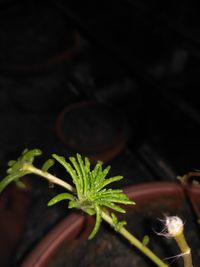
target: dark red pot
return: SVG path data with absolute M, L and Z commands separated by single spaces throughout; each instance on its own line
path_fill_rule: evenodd
M 27 188 L 23 190 L 16 187 L 12 186 L 0 195 L 0 253 L 0 265 L 5 267 L 8 266 L 12 255 L 19 241 L 25 227 L 28 215 L 28 211 L 31 201 L 30 191 L 31 189 L 27 182 Z
M 97 234 L 94 241 L 87 241 L 88 234 L 91 229 L 94 222 L 93 218 L 78 214 L 79 213 L 73 213 L 62 221 L 52 230 L 46 236 L 35 248 L 28 256 L 23 263 L 21 267 L 35 267 L 70 266 L 70 257 L 77 258 L 81 252 L 80 245 L 88 243 L 91 250 L 94 244 L 89 242 L 96 242 L 99 247 L 91 253 L 95 254 L 94 261 L 98 263 L 98 254 L 100 250 L 110 249 L 110 246 L 106 247 L 106 243 L 100 246 L 100 241 L 98 241 L 101 234 Z M 143 218 L 149 211 L 151 205 L 155 219 L 163 217 L 163 213 L 166 214 L 175 215 L 180 213 L 180 211 L 184 211 L 185 216 L 187 216 L 184 220 L 188 221 L 188 226 L 193 227 L 193 221 L 191 225 L 191 216 L 187 214 L 193 214 L 193 208 L 189 202 L 188 204 L 188 197 L 192 198 L 193 204 L 195 203 L 196 207 L 200 208 L 200 189 L 193 186 L 188 187 L 185 189 L 180 184 L 167 182 L 154 182 L 150 183 L 132 186 L 125 188 L 124 191 L 132 199 L 134 199 L 137 204 L 132 208 L 127 208 L 128 224 L 134 224 L 133 230 L 137 236 L 141 234 L 139 228 L 143 227 Z M 63 248 L 66 254 L 67 261 L 67 265 L 52 265 L 56 257 L 61 260 L 60 252 Z M 189 239 L 193 240 L 194 236 L 192 234 L 188 234 Z M 141 212 L 143 217 L 136 222 Z M 153 266 L 151 265 L 143 265 L 143 261 L 141 266 Z M 159 235 L 158 239 L 164 241 Z M 135 248 L 130 252 L 135 253 Z M 134 254 L 136 259 L 139 255 Z M 159 246 L 154 248 L 152 249 L 159 249 Z M 115 238 L 115 233 L 112 232 Z M 107 238 L 109 239 L 113 237 L 112 236 Z M 125 261 L 123 266 L 126 266 Z M 131 215 L 128 213 L 132 212 Z M 155 236 L 158 236 L 154 233 Z
M 127 136 L 126 135 L 126 124 L 125 120 L 121 114 L 115 109 L 105 104 L 99 103 L 95 101 L 83 101 L 75 103 L 68 106 L 62 111 L 58 115 L 56 123 L 56 129 L 57 135 L 60 140 L 64 145 L 70 153 L 74 153 L 78 151 L 84 155 L 89 157 L 91 162 L 96 162 L 97 160 L 101 160 L 105 162 L 112 159 L 122 151 L 126 143 Z

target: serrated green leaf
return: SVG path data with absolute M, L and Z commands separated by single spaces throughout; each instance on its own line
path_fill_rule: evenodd
M 89 183 L 90 184 L 88 180 L 88 176 L 86 174 L 84 163 L 80 154 L 77 153 L 77 159 L 80 167 L 81 173 L 83 180 L 83 191 L 86 196 L 89 187 Z
M 82 192 L 81 179 L 79 176 L 77 176 L 76 172 L 71 165 L 67 162 L 66 161 L 64 157 L 59 156 L 55 154 L 53 154 L 52 157 L 58 161 L 66 170 L 70 175 L 76 187 L 77 193 L 80 198 Z M 73 161 L 75 162 L 74 159 Z
M 99 189 L 103 188 L 108 185 L 112 183 L 120 180 L 123 179 L 123 176 L 116 176 L 114 177 L 113 177 L 106 179 L 99 185 Z
M 97 183 L 97 177 L 99 174 L 100 173 L 101 173 L 102 168 L 102 164 L 104 164 L 100 161 L 98 161 L 91 173 L 92 173 L 93 177 Z
M 20 161 L 23 162 L 28 162 L 32 163 L 33 162 L 35 157 L 38 156 L 40 156 L 42 153 L 43 152 L 39 149 L 34 149 L 30 150 L 26 149 L 26 151 L 25 149 L 21 157 L 19 159 L 19 163 Z
M 103 200 L 98 200 L 96 201 L 100 206 L 104 206 L 119 212 L 121 213 L 125 213 L 126 211 L 124 209 L 117 205 L 112 202 L 110 202 Z
M 95 204 L 94 207 L 96 214 L 96 218 L 95 225 L 91 233 L 88 238 L 89 240 L 93 239 L 96 234 L 98 231 L 100 227 L 102 219 L 101 216 L 101 210 L 99 206 Z
M 70 157 L 69 159 L 71 162 L 75 170 L 74 171 L 76 172 L 77 178 L 77 182 L 75 183 L 77 191 L 77 192 L 80 198 L 80 195 L 82 195 L 84 191 L 84 183 L 82 174 L 81 169 L 75 157 Z
M 86 156 L 85 158 L 85 167 L 86 173 L 89 173 L 90 171 L 90 162 L 88 158 Z
M 135 204 L 134 202 L 130 200 L 125 200 L 120 198 L 114 197 L 116 196 L 110 197 L 112 196 L 108 197 L 104 196 L 106 197 L 101 197 L 99 200 L 101 201 L 110 202 L 122 204 L 127 205 Z
M 47 205 L 50 206 L 54 205 L 61 201 L 66 200 L 74 200 L 74 196 L 72 194 L 68 193 L 61 193 L 55 196 L 49 201 Z
M 23 176 L 27 174 L 23 172 L 18 172 L 20 171 L 16 172 L 12 174 L 6 176 L 0 183 L 0 193 L 11 183 L 15 181 L 19 181 L 19 178 L 23 177 Z
M 96 189 L 100 189 L 102 188 L 101 184 L 102 185 L 105 179 L 105 178 L 109 172 L 110 168 L 110 166 L 108 166 L 103 170 L 102 168 L 99 170 L 95 180 L 96 181 L 96 185 L 95 187 Z

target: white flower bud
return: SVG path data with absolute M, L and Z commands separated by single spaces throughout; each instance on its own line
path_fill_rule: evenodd
M 184 225 L 182 220 L 177 216 L 169 216 L 171 217 L 166 217 L 165 223 L 167 231 L 169 236 L 173 237 L 177 236 L 183 232 L 183 229 Z

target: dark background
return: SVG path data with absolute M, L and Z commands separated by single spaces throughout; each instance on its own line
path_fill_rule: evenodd
M 50 157 L 51 153 L 66 155 L 80 152 L 98 159 L 100 146 L 105 163 L 112 165 L 112 174 L 122 174 L 126 178 L 119 186 L 143 182 L 163 180 L 175 181 L 177 176 L 200 168 L 199 157 L 200 141 L 199 137 L 200 111 L 199 101 L 200 69 L 200 24 L 198 10 L 196 1 L 168 1 L 164 3 L 157 1 L 134 0 L 100 1 L 72 1 L 52 0 L 47 2 L 37 1 L 0 1 L 0 160 L 1 178 L 6 170 L 6 163 L 9 159 L 16 158 L 24 148 L 41 148 L 44 153 L 40 160 Z M 30 247 L 55 223 L 63 216 L 63 211 L 59 211 L 48 221 L 44 221 L 39 234 L 33 238 L 30 232 L 31 224 L 23 201 L 29 204 L 37 220 L 40 212 L 50 212 L 40 210 L 50 193 L 43 183 L 38 181 L 38 187 L 30 193 L 16 191 L 4 194 L 1 201 L 2 209 L 0 217 L 1 230 L 5 233 L 9 216 L 18 223 L 15 224 L 20 233 L 8 242 L 8 251 L 17 247 L 19 261 L 25 251 L 24 247 L 19 249 L 21 242 L 16 243 L 24 226 L 29 220 L 29 228 L 24 235 L 29 234 L 28 243 Z M 69 120 L 67 126 L 71 140 L 77 144 L 81 141 L 91 145 L 89 151 L 67 146 L 59 136 L 56 123 L 61 111 L 75 103 L 83 102 L 94 101 L 113 112 L 105 117 L 91 111 L 86 119 L 81 111 L 78 116 Z M 114 154 L 110 155 L 107 149 L 112 141 L 117 148 L 118 142 L 113 141 L 123 129 L 125 120 L 126 126 L 123 144 Z M 7 205 L 8 198 L 10 202 L 19 202 L 15 207 Z M 12 217 L 13 211 L 17 211 L 15 217 Z M 17 208 L 24 216 L 19 216 Z M 100 132 L 101 139 L 96 138 Z M 107 119 L 110 115 L 109 126 Z M 8 232 L 14 227 L 11 225 Z M 16 218 L 22 217 L 21 221 Z

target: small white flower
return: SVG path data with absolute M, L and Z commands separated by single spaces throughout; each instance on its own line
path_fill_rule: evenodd
M 177 236 L 182 233 L 184 228 L 184 224 L 182 220 L 177 216 L 166 216 L 164 220 L 159 220 L 163 223 L 164 227 L 162 231 L 156 234 L 163 236 L 167 238 L 173 238 Z
M 182 220 L 177 216 L 169 216 L 171 217 L 166 217 L 165 221 L 165 225 L 168 233 L 169 235 L 169 236 L 173 237 L 177 236 L 183 232 L 183 229 L 184 225 Z

